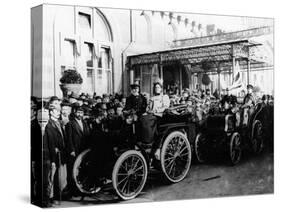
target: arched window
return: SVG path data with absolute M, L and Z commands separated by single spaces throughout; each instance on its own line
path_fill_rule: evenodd
M 95 27 L 95 39 L 101 41 L 103 41 L 112 42 L 113 40 L 112 32 L 109 24 L 107 20 L 101 12 L 97 9 L 96 12 L 95 23 L 93 24 L 97 25 Z
M 83 42 L 83 55 L 85 64 L 86 78 L 84 85 L 85 92 L 90 93 L 96 92 L 97 95 L 101 95 L 107 93 L 112 93 L 113 89 L 112 80 L 112 54 L 111 56 L 113 37 L 112 31 L 108 21 L 104 14 L 96 7 L 93 20 L 94 32 L 94 42 Z M 86 26 L 86 22 L 84 18 L 81 22 Z

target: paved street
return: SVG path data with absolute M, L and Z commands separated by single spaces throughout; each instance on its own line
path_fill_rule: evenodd
M 121 203 L 129 203 L 144 202 L 186 199 L 203 198 L 239 195 L 248 195 L 257 194 L 272 193 L 274 181 L 273 178 L 273 153 L 267 151 L 259 156 L 244 156 L 243 160 L 236 166 L 232 167 L 222 163 L 202 164 L 193 164 L 187 177 L 181 183 L 166 185 L 159 180 L 159 173 L 155 172 L 150 174 L 149 178 L 143 191 L 137 198 L 129 201 L 121 201 Z M 65 201 L 58 207 L 63 207 L 87 205 L 91 205 L 103 203 L 115 203 L 119 201 L 115 195 L 108 191 L 108 192 L 91 197 L 85 197 L 82 203 L 79 198 L 75 198 L 70 201 Z

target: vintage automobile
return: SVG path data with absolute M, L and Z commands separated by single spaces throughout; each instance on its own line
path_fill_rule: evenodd
M 139 195 L 145 185 L 149 171 L 153 163 L 154 168 L 158 168 L 165 180 L 169 183 L 176 183 L 182 181 L 187 175 L 189 171 L 191 163 L 191 158 L 192 150 L 190 140 L 194 140 L 196 135 L 194 125 L 189 123 L 185 113 L 184 115 L 177 112 L 182 108 L 170 108 L 164 115 L 158 124 L 158 134 L 154 142 L 150 145 L 137 142 L 128 143 L 115 147 L 114 156 L 108 164 L 101 164 L 106 169 L 108 174 L 99 177 L 107 180 L 109 183 L 100 186 L 101 189 L 97 189 L 96 180 L 90 175 L 95 172 L 100 172 L 94 167 L 95 162 L 92 157 L 93 149 L 87 149 L 78 156 L 74 164 L 73 173 L 74 180 L 79 191 L 86 195 L 101 192 L 105 187 L 112 186 L 120 198 L 124 200 L 132 199 Z M 132 129 L 136 128 L 134 124 Z
M 252 151 L 253 153 L 258 154 L 262 151 L 264 145 L 263 138 L 263 125 L 262 121 L 263 113 L 263 104 L 258 104 L 252 109 L 251 113 L 248 108 L 241 109 L 234 114 L 228 114 L 222 113 L 210 115 L 205 120 L 198 129 L 194 147 L 197 160 L 201 163 L 205 162 L 208 160 L 222 157 L 227 158 L 231 165 L 235 165 L 240 162 L 243 150 L 247 149 Z

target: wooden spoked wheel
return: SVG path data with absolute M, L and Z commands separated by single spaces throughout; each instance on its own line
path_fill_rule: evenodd
M 148 171 L 147 164 L 145 159 L 141 153 L 135 150 L 130 150 L 125 152 L 119 157 L 114 166 L 112 177 L 113 186 L 119 197 L 125 200 L 129 200 L 135 198 L 142 190 L 146 182 L 147 178 Z
M 91 173 L 95 171 L 94 165 L 92 160 L 91 159 L 91 151 L 92 150 L 88 149 L 83 151 L 83 152 L 79 154 L 74 163 L 73 170 L 73 178 L 76 185 L 80 192 L 84 193 L 85 194 L 92 194 L 97 192 L 96 187 L 95 183 L 96 183 L 91 176 L 93 175 Z
M 241 159 L 242 154 L 241 143 L 241 137 L 239 133 L 238 132 L 234 132 L 231 137 L 230 139 L 229 146 L 229 158 L 232 165 L 235 165 L 239 163 Z
M 162 170 L 166 179 L 170 182 L 174 183 L 179 182 L 185 178 L 190 168 L 191 162 L 191 147 L 186 135 L 179 131 L 175 131 L 171 133 L 170 133 L 164 141 L 161 150 L 161 164 Z
M 206 137 L 201 133 L 200 133 L 196 136 L 195 143 L 195 154 L 198 162 L 203 163 L 205 162 L 204 148 L 206 148 L 205 143 L 206 145 Z
M 252 149 L 255 154 L 258 154 L 262 152 L 264 146 L 263 133 L 263 128 L 262 123 L 258 120 L 256 120 L 253 125 L 252 134 L 251 145 L 252 143 Z

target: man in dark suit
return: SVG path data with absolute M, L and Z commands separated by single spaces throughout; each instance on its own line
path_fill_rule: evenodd
M 144 113 L 146 112 L 147 105 L 147 101 L 145 97 L 141 94 L 140 93 L 140 85 L 137 83 L 131 85 L 131 94 L 127 97 L 126 102 L 126 104 L 124 110 L 125 114 L 126 112 L 130 113 L 132 111 L 136 112 L 137 116 L 139 117 Z
M 44 186 L 43 186 L 45 197 L 45 202 L 52 202 L 56 204 L 60 197 L 61 192 L 65 186 L 66 182 L 66 168 L 65 163 L 66 165 L 65 150 L 65 134 L 63 129 L 59 120 L 60 116 L 60 112 L 59 108 L 55 107 L 54 105 L 50 105 L 49 110 L 49 120 L 45 128 L 45 132 L 43 138 L 43 158 L 44 164 L 49 164 L 49 166 L 45 166 L 43 175 L 48 176 L 48 180 L 44 182 Z
M 76 188 L 74 181 L 72 177 L 72 171 L 75 159 L 86 147 L 90 133 L 89 127 L 86 121 L 84 119 L 83 121 L 84 112 L 83 107 L 80 106 L 76 104 L 73 107 L 73 119 L 70 120 L 65 127 L 66 133 L 66 138 L 67 144 L 66 142 L 67 152 L 67 161 L 68 183 L 68 189 L 69 195 L 71 195 L 75 194 Z
M 66 133 L 67 148 L 67 152 L 73 157 L 78 156 L 85 147 L 88 137 L 90 133 L 89 127 L 87 123 L 83 118 L 84 114 L 84 108 L 78 105 L 74 105 L 73 108 L 73 119 L 70 120 L 65 127 Z

